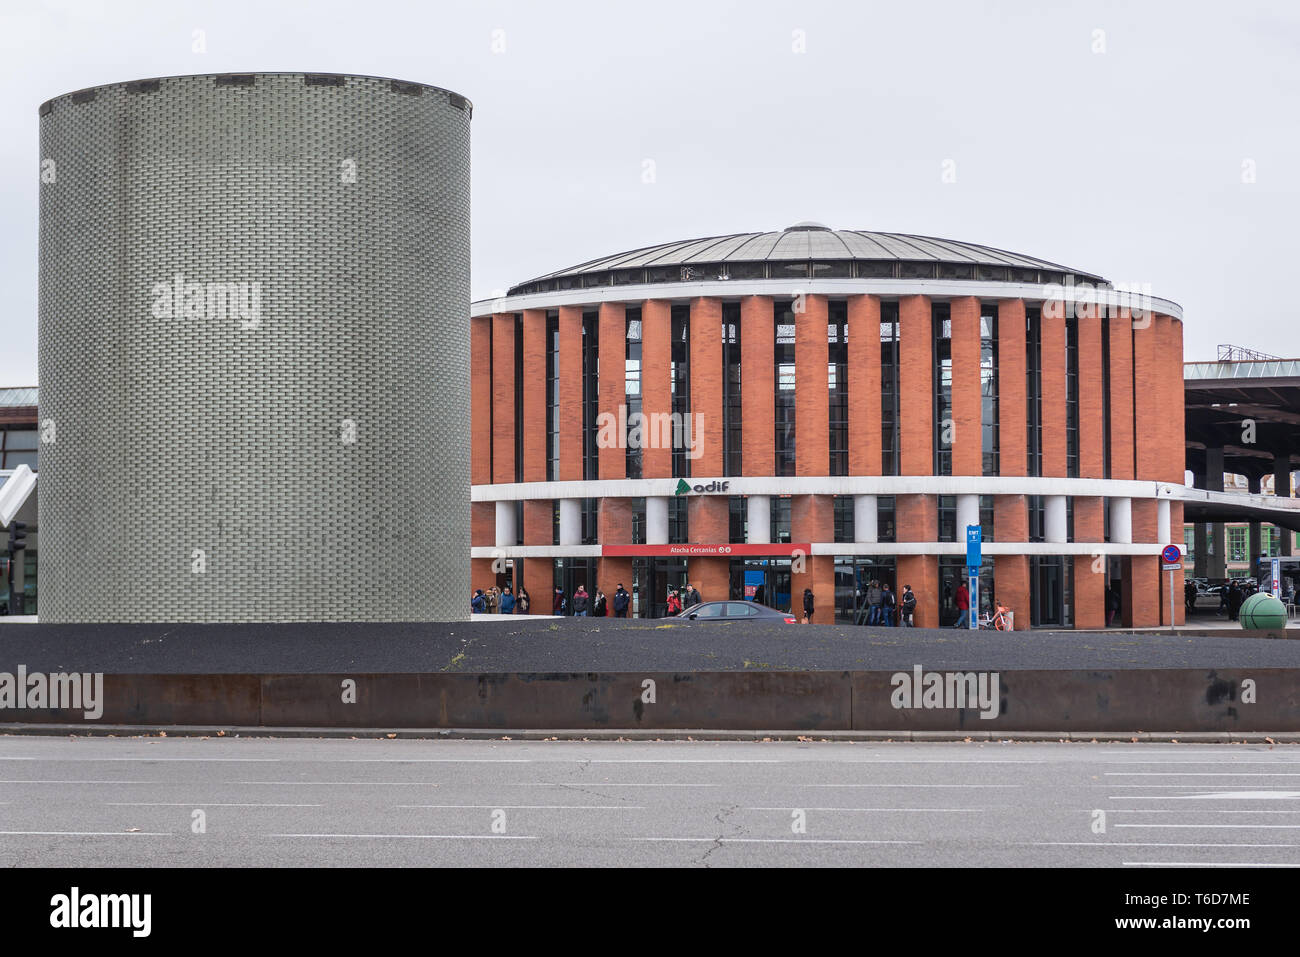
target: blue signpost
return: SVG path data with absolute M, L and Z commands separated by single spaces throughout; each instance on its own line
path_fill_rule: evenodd
M 982 528 L 978 525 L 967 525 L 966 530 L 967 558 L 966 556 L 969 597 L 969 628 L 973 630 L 978 629 L 979 590 L 979 571 L 982 564 L 981 548 L 982 544 Z

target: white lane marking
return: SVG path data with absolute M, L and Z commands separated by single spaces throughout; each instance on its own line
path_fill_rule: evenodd
M 1033 842 L 1022 846 L 1059 846 L 1082 847 L 1176 847 L 1209 848 L 1247 847 L 1252 848 L 1300 848 L 1300 844 L 1226 843 L 1165 843 L 1143 842 Z
M 0 780 L 0 784 L 14 785 L 35 784 L 82 785 L 157 785 L 170 784 L 182 782 L 142 781 L 108 780 Z
M 801 788 L 929 788 L 960 789 L 1021 788 L 1022 784 L 951 784 L 909 783 L 851 783 L 815 784 L 803 783 L 781 784 L 765 782 L 757 782 L 766 787 L 779 786 Z
M 9 836 L 117 836 L 133 837 L 154 836 L 172 836 L 172 832 L 101 832 L 49 831 L 0 831 L 0 835 Z
M 590 810 L 647 810 L 642 806 L 603 806 L 581 805 L 524 805 L 488 804 L 486 805 L 396 805 L 395 808 L 412 809 L 512 809 L 520 810 L 529 809 Z
M 1185 785 L 1141 784 L 1126 785 L 1122 784 L 1097 784 L 1092 787 L 1105 787 L 1117 789 L 1125 788 L 1130 789 L 1169 789 L 1190 790 L 1197 789 L 1198 785 L 1190 784 Z M 1300 797 L 1300 791 L 1286 790 L 1280 787 L 1276 788 L 1263 787 L 1250 791 L 1224 792 L 1213 792 L 1217 793 L 1250 794 L 1263 793 L 1273 793 L 1291 797 Z M 1203 791 L 1205 785 L 1201 785 L 1199 789 Z
M 492 835 L 392 834 L 317 833 L 276 833 L 265 835 L 274 838 L 297 838 L 320 839 L 336 838 L 351 839 L 409 839 L 432 840 L 537 840 L 536 836 L 490 834 Z
M 142 756 L 138 757 L 69 757 L 47 756 L 0 756 L 0 761 L 42 761 L 54 763 L 65 762 L 180 762 L 196 762 L 207 763 L 232 762 L 236 763 L 247 762 L 278 763 L 284 760 L 279 758 L 171 757 Z
M 345 763 L 380 763 L 413 764 L 430 763 L 473 764 L 477 763 L 490 764 L 498 763 L 509 764 L 538 763 L 531 759 L 485 759 L 463 758 L 315 758 L 303 758 L 297 759 L 286 759 L 294 762 L 318 764 Z M 551 763 L 569 763 L 580 759 L 570 759 L 566 761 L 559 761 Z
M 1199 868 L 1222 867 L 1287 868 L 1300 867 L 1300 864 L 1245 862 L 1132 862 L 1124 861 L 1122 866 L 1149 867 L 1178 867 Z
M 1180 823 L 1126 823 L 1113 825 L 1118 828 L 1171 828 L 1194 829 L 1300 829 L 1300 825 L 1292 824 L 1202 824 Z
M 883 812 L 930 813 L 965 813 L 982 812 L 995 809 L 986 807 L 964 808 L 857 808 L 835 807 L 801 807 L 800 810 L 811 811 Z M 744 810 L 755 811 L 774 811 L 789 812 L 794 809 L 789 805 L 779 807 L 745 807 Z
M 1272 789 L 1263 790 L 1220 792 L 1200 792 L 1193 794 L 1142 796 L 1135 795 L 1107 796 L 1111 800 L 1261 800 L 1290 800 L 1300 798 L 1300 791 L 1288 791 Z
M 105 806 L 142 807 L 252 807 L 277 808 L 304 808 L 323 807 L 323 804 L 292 804 L 262 803 L 232 803 L 194 801 L 190 802 L 105 802 Z
M 916 841 L 838 839 L 783 839 L 738 838 L 695 837 L 640 837 L 623 839 L 628 841 L 641 842 L 735 843 L 784 844 L 788 843 L 801 844 L 840 844 L 863 845 L 918 845 L 924 842 Z
M 1291 815 L 1300 814 L 1300 809 L 1292 810 L 1216 808 L 1198 809 L 1189 808 L 1171 809 L 1140 808 L 1126 809 L 1112 808 L 1112 813 L 1169 814 L 1189 815 L 1194 814 L 1219 815 L 1234 814 L 1248 814 L 1259 815 L 1268 814 Z
M 1105 772 L 1105 776 L 1158 776 L 1162 777 L 1177 776 L 1220 776 L 1243 777 L 1271 777 L 1275 776 L 1290 777 L 1300 777 L 1300 772 Z

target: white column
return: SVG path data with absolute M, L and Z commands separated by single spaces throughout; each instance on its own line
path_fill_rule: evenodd
M 878 539 L 878 506 L 877 497 L 873 495 L 854 495 L 854 541 L 861 543 L 875 543 Z
M 970 525 L 980 525 L 979 498 L 978 494 L 963 494 L 956 496 L 956 537 L 958 542 L 964 543 L 966 539 L 966 527 Z
M 749 495 L 747 499 L 747 542 L 765 544 L 771 541 L 770 523 L 771 519 L 770 504 L 770 496 Z
M 1132 529 L 1131 498 L 1110 498 L 1109 506 L 1110 542 L 1120 544 L 1132 544 Z
M 517 544 L 516 501 L 496 501 L 495 506 L 495 543 L 497 547 L 509 547 Z
M 1181 528 L 1179 537 L 1177 541 L 1171 538 L 1170 516 L 1171 512 L 1169 499 L 1158 500 L 1157 524 L 1158 528 L 1157 534 L 1158 542 L 1162 545 L 1177 544 L 1181 550 L 1184 545 Z
M 560 545 L 581 545 L 582 538 L 581 499 L 560 499 L 560 520 L 559 524 L 560 540 Z
M 667 544 L 669 537 L 668 506 L 668 498 L 660 496 L 646 497 L 646 544 L 657 545 Z
M 1063 543 L 1068 542 L 1067 502 L 1067 496 L 1054 495 L 1045 497 L 1044 508 L 1044 534 L 1046 542 Z

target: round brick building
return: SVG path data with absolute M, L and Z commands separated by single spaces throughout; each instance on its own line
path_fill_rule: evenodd
M 800 613 L 805 587 L 814 591 L 817 622 L 862 620 L 873 582 L 914 591 L 918 627 L 955 622 L 958 584 L 966 580 L 967 526 L 981 527 L 980 606 L 1009 606 L 1017 628 L 1167 624 L 1170 577 L 1161 567 L 1160 549 L 1181 533 L 1184 466 L 1181 308 L 1141 290 L 1028 256 L 963 242 L 800 224 L 778 232 L 731 235 L 646 247 L 538 277 L 472 307 L 472 585 L 525 584 L 535 611 L 550 611 L 554 589 L 635 590 L 637 615 L 662 616 L 668 590 L 691 581 L 705 599 L 755 600 Z M 1177 571 L 1175 614 L 1182 618 L 1182 571 Z
M 44 621 L 400 621 L 464 618 L 469 524 L 469 401 L 460 371 L 468 361 L 470 103 L 437 87 L 370 77 L 295 72 L 171 77 L 107 85 L 55 98 L 40 107 L 40 276 L 39 281 L 41 616 Z

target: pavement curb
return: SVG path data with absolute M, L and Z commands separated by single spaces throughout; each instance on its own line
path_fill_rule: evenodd
M 1300 743 L 1300 732 L 1097 732 L 1065 731 L 1055 732 L 841 731 L 721 730 L 699 729 L 531 729 L 347 728 L 175 726 L 158 727 L 125 725 L 7 724 L 0 728 L 0 736 L 141 737 L 337 738 L 563 741 L 770 741 L 908 743 L 939 742 L 986 743 L 1007 742 L 1247 744 L 1279 745 Z

